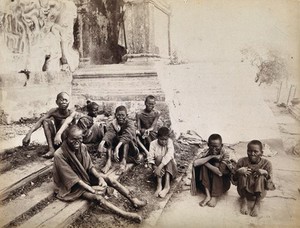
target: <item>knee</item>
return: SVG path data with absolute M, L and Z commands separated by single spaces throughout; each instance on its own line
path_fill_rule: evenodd
M 49 119 L 45 119 L 42 123 L 43 127 L 46 128 L 44 127 L 49 127 L 50 123 L 51 125 L 51 120 Z

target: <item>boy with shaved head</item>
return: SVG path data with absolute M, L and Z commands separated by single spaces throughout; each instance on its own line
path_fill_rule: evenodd
M 57 107 L 58 108 L 54 108 L 48 111 L 44 116 L 40 118 L 36 124 L 31 128 L 24 138 L 22 142 L 23 142 L 23 146 L 27 146 L 30 142 L 30 139 L 33 132 L 34 132 L 42 126 L 43 126 L 45 135 L 48 145 L 49 149 L 47 153 L 43 155 L 43 157 L 48 158 L 52 158 L 54 154 L 56 148 L 54 144 L 54 138 L 56 134 L 56 133 L 60 128 L 67 117 L 71 115 L 74 112 L 69 109 L 68 108 L 70 100 L 69 96 L 66 92 L 62 92 L 57 95 L 56 101 Z
M 248 200 L 255 201 L 250 213 L 251 216 L 258 216 L 258 207 L 259 209 L 261 199 L 266 196 L 266 190 L 273 190 L 275 189 L 274 185 L 272 181 L 272 166 L 271 162 L 266 159 L 262 158 L 263 150 L 263 146 L 261 142 L 257 140 L 253 140 L 248 143 L 247 148 L 247 157 L 240 158 L 237 164 L 235 173 L 234 178 L 237 182 L 237 190 L 242 200 L 241 209 L 241 213 L 245 215 L 249 213 L 248 208 Z

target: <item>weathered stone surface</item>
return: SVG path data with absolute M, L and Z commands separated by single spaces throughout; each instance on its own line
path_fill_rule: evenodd
M 1 123 L 9 123 L 13 121 L 18 121 L 22 117 L 39 117 L 41 113 L 44 113 L 56 106 L 55 102 L 57 93 L 64 91 L 70 94 L 71 92 L 71 83 L 72 77 L 71 73 L 58 71 L 58 72 L 31 72 L 28 79 L 24 73 L 18 73 L 0 74 L 0 110 L 4 110 L 2 116 L 4 116 Z

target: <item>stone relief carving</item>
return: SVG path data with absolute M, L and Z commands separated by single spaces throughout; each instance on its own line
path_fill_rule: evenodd
M 4 66 L 2 71 L 16 70 L 16 64 L 18 69 L 27 69 L 33 71 L 50 70 L 48 71 L 67 70 L 73 71 L 77 68 L 79 61 L 79 57 L 76 51 L 72 49 L 73 43 L 73 28 L 74 22 L 77 17 L 77 9 L 73 1 L 69 0 L 1 0 L 0 7 L 0 46 L 1 50 L 0 57 L 0 64 Z

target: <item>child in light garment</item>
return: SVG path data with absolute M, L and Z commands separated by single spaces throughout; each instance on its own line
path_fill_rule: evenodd
M 148 159 L 148 163 L 149 167 L 153 170 L 153 172 L 157 179 L 157 188 L 155 192 L 155 196 L 163 198 L 166 196 L 170 189 L 170 185 L 171 179 L 176 178 L 177 173 L 177 169 L 176 162 L 174 158 L 174 147 L 173 142 L 168 135 L 170 134 L 169 129 L 165 127 L 161 127 L 158 131 L 157 135 L 157 139 L 151 142 L 149 152 Z M 164 187 L 161 185 L 164 177 Z

